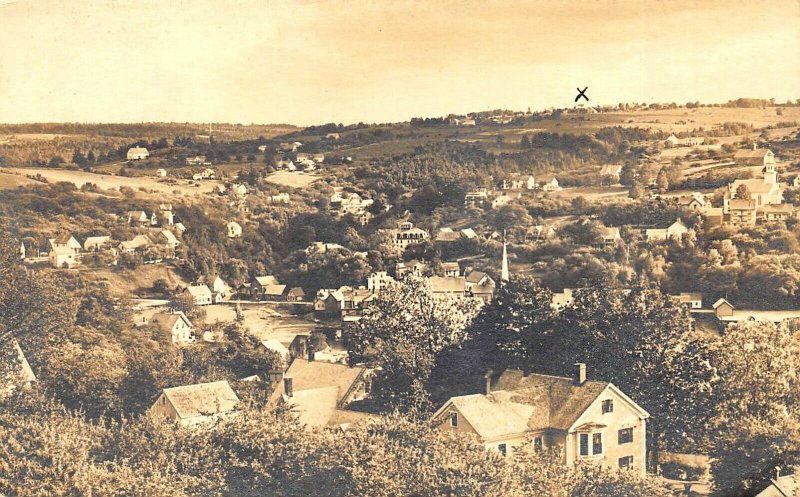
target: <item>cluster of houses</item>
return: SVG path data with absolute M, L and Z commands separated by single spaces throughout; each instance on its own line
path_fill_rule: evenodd
M 303 146 L 302 142 L 294 141 L 296 142 L 288 142 L 280 143 L 276 149 L 277 152 L 281 153 L 281 157 L 276 164 L 276 168 L 291 171 L 300 171 L 311 172 L 317 169 L 318 166 L 324 163 L 326 156 L 322 153 L 316 153 L 298 152 Z M 259 151 L 266 151 L 266 145 L 259 146 Z M 338 134 L 334 133 L 335 138 L 325 138 L 330 139 L 338 139 Z
M 633 400 L 612 383 L 589 379 L 585 364 L 575 364 L 573 377 L 552 376 L 517 370 L 506 370 L 498 374 L 487 372 L 484 387 L 476 393 L 451 397 L 442 404 L 432 418 L 437 429 L 455 436 L 477 437 L 487 450 L 496 451 L 504 457 L 513 457 L 513 450 L 529 447 L 536 452 L 560 447 L 562 464 L 566 467 L 587 463 L 610 469 L 624 469 L 644 474 L 646 467 L 646 442 L 649 414 Z M 317 360 L 312 349 L 306 357 L 295 357 L 286 370 L 270 373 L 269 378 L 247 378 L 248 381 L 259 381 L 272 390 L 267 405 L 267 409 L 288 408 L 297 415 L 297 422 L 306 428 L 335 427 L 346 429 L 350 426 L 370 422 L 379 416 L 360 409 L 360 404 L 371 396 L 373 371 L 362 365 L 348 365 Z M 163 389 L 147 414 L 155 418 L 165 419 L 189 428 L 213 424 L 222 419 L 235 420 L 243 406 L 233 387 L 226 380 Z
M 490 191 L 487 187 L 476 188 L 466 193 L 464 199 L 464 206 L 468 208 L 484 208 L 488 207 L 495 209 L 506 205 L 512 201 L 521 197 L 524 191 L 530 191 L 557 192 L 562 190 L 555 175 L 545 175 L 535 178 L 531 175 L 512 175 L 498 183 L 499 191 Z
M 552 192 L 561 190 L 556 176 L 551 174 L 539 176 L 538 178 L 532 175 L 516 174 L 512 174 L 498 182 L 498 187 L 502 190 L 539 190 L 547 192 Z
M 280 283 L 274 275 L 255 276 L 250 282 L 246 283 L 235 289 L 235 292 L 243 296 L 249 296 L 252 300 L 261 301 L 294 302 L 304 302 L 305 294 L 301 287 L 290 287 Z M 219 303 L 230 299 L 234 292 L 234 288 L 227 284 L 221 277 L 217 276 L 211 284 L 202 283 L 192 284 L 183 289 L 183 293 L 191 297 L 195 305 L 202 306 Z
M 342 217 L 348 215 L 352 215 L 360 226 L 365 226 L 369 223 L 373 216 L 368 209 L 373 205 L 374 201 L 368 198 L 364 198 L 356 192 L 345 192 L 342 187 L 335 187 L 330 199 L 329 210 L 338 217 Z
M 715 207 L 702 193 L 694 192 L 677 200 L 683 208 L 699 213 L 708 226 L 730 225 L 736 227 L 750 227 L 763 222 L 785 221 L 795 215 L 793 205 L 784 203 L 784 191 L 790 187 L 800 187 L 800 176 L 795 177 L 790 184 L 779 182 L 774 155 L 770 149 L 760 149 L 755 147 L 751 150 L 738 150 L 734 156 L 735 164 L 754 168 L 760 172 L 760 177 L 735 180 L 729 184 L 724 194 L 722 207 Z
M 48 240 L 49 246 L 48 261 L 52 267 L 69 269 L 80 265 L 85 254 L 105 252 L 109 253 L 114 257 L 124 254 L 140 254 L 144 256 L 152 256 L 151 260 L 155 261 L 165 258 L 171 258 L 175 256 L 175 251 L 181 242 L 172 230 L 156 224 L 156 226 L 143 228 L 144 232 L 136 235 L 131 239 L 118 242 L 113 240 L 110 235 L 92 236 L 86 238 L 83 245 L 70 233 L 64 233 Z M 138 211 L 148 221 L 141 223 L 144 227 L 150 224 L 150 218 L 142 211 Z M 22 245 L 22 256 L 25 257 L 26 247 Z
M 216 179 L 216 174 L 215 170 L 209 167 L 206 167 L 200 171 L 193 173 L 192 178 L 195 181 L 208 180 L 212 179 Z M 205 161 L 205 156 L 199 156 L 195 158 L 201 158 Z M 210 163 L 203 162 L 203 165 L 210 165 Z

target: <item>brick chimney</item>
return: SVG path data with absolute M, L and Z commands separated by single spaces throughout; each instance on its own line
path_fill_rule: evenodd
M 581 386 L 585 383 L 586 379 L 586 363 L 576 363 L 574 365 L 573 382 L 575 386 Z
M 290 377 L 286 376 L 283 378 L 284 384 L 284 392 L 287 397 L 293 397 L 293 379 Z
M 490 369 L 488 369 L 484 376 L 485 380 L 485 395 L 488 395 L 487 396 L 491 394 L 491 377 L 493 373 L 494 372 Z

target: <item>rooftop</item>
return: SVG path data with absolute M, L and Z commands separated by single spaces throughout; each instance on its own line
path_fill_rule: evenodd
M 217 382 L 205 383 L 168 388 L 162 391 L 182 419 L 228 412 L 233 411 L 238 403 L 239 399 L 226 380 Z

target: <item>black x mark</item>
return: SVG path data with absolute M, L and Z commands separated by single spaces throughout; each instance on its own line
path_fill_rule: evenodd
M 589 101 L 588 97 L 585 94 L 588 88 L 588 86 L 581 90 L 578 88 L 575 89 L 580 93 L 575 97 L 575 102 L 576 102 L 582 97 L 587 101 Z

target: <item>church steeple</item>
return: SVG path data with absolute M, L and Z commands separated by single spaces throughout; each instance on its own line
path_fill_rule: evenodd
M 501 282 L 508 282 L 510 278 L 509 275 L 509 271 L 507 251 L 507 243 L 505 237 L 505 232 L 504 230 L 503 245 L 502 259 L 501 268 L 501 279 L 500 277 Z

